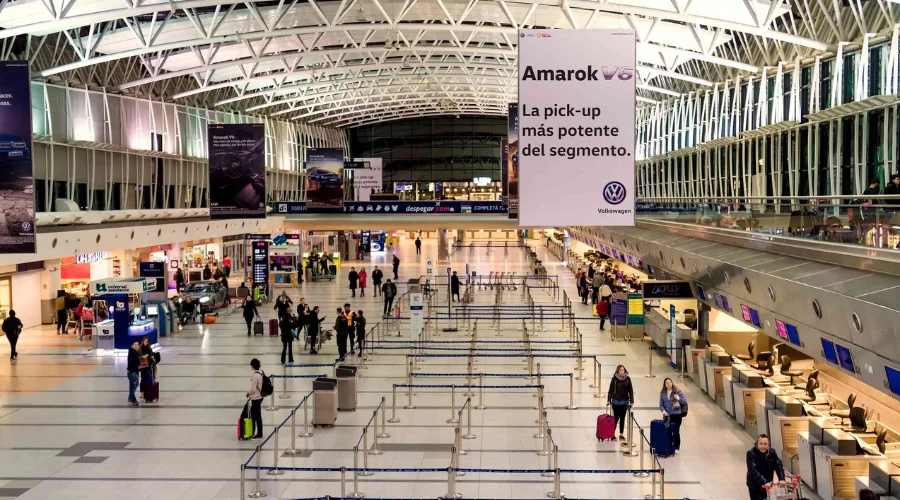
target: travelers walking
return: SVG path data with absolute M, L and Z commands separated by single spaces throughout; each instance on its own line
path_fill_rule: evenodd
M 421 255 L 421 247 L 422 243 L 419 237 L 417 236 L 415 241 L 416 253 L 417 255 Z
M 600 319 L 600 330 L 605 332 L 605 323 L 608 317 L 609 313 L 609 301 L 600 299 L 597 303 L 596 308 L 597 315 L 598 315 Z
M 57 314 L 57 335 L 68 333 L 66 328 L 67 320 L 67 315 L 66 294 L 64 290 L 58 290 L 56 299 L 55 300 L 55 306 Z
M 387 279 L 386 283 L 382 287 L 382 292 L 384 299 L 384 305 L 383 318 L 387 318 L 392 310 L 393 302 L 396 295 L 397 291 L 396 285 L 390 280 L 392 279 Z
M 381 288 L 383 277 L 383 272 L 379 269 L 377 265 L 376 265 L 372 273 L 372 277 L 373 283 L 374 294 L 377 298 L 381 293 Z
M 254 318 L 259 316 L 255 301 L 253 301 L 251 297 L 245 297 L 241 306 L 243 310 L 243 317 L 247 325 L 247 336 L 251 336 L 252 325 Z
M 348 275 L 349 284 L 349 288 L 351 291 L 352 297 L 356 297 L 356 291 L 358 284 L 359 276 L 355 269 L 355 267 L 351 267 L 351 270 Z
M 588 288 L 587 277 L 586 273 L 582 273 L 578 281 L 578 285 L 579 295 L 581 297 L 583 306 L 587 304 L 588 294 Z
M 343 360 L 347 353 L 347 343 L 350 336 L 354 334 L 354 324 L 356 317 L 355 313 L 351 309 L 351 305 L 346 303 L 338 318 L 338 323 L 339 327 L 337 331 L 338 356 L 338 360 Z
M 400 263 L 400 261 L 399 257 L 395 254 L 394 256 L 393 254 L 392 265 L 393 272 L 394 278 L 394 280 L 399 280 L 398 273 Z
M 367 285 L 368 275 L 363 267 L 358 274 L 360 294 L 361 298 L 365 296 L 365 292 Z
M 666 378 L 660 393 L 660 409 L 665 419 L 670 423 L 669 428 L 675 455 L 680 453 L 680 426 L 683 418 L 684 410 L 688 403 L 682 391 L 675 386 L 671 378 Z
M 20 334 L 23 328 L 21 321 L 17 318 L 14 310 L 10 310 L 9 315 L 3 322 L 0 328 L 5 333 L 10 344 L 10 361 L 15 361 L 18 355 L 16 346 Z
M 778 480 L 783 481 L 785 477 L 783 465 L 775 450 L 770 448 L 770 440 L 766 434 L 759 434 L 754 447 L 746 453 L 747 473 L 746 484 L 749 490 L 749 496 L 751 500 L 766 500 L 768 496 L 765 486 L 772 483 L 773 476 L 777 475 Z
M 456 271 L 453 271 L 451 277 L 450 281 L 451 291 L 451 295 L 454 301 L 460 300 L 460 281 Z
M 230 277 L 231 267 L 232 262 L 230 256 L 226 255 L 223 260 L 225 278 L 229 278 Z
M 294 335 L 294 329 L 297 323 L 295 319 L 292 315 L 288 314 L 281 317 L 279 321 L 279 325 L 281 334 L 281 339 L 283 346 L 281 357 L 281 363 L 283 366 L 286 362 L 286 352 L 288 361 L 292 363 L 294 362 L 292 349 L 292 344 L 295 338 Z
M 129 385 L 129 391 L 128 402 L 132 404 L 132 406 L 137 407 L 141 404 L 136 400 L 135 392 L 138 387 L 141 356 L 139 342 L 135 340 L 132 343 L 131 347 L 128 352 L 127 365 L 127 374 Z
M 297 336 L 298 341 L 308 323 L 309 307 L 305 302 L 305 298 L 301 298 L 298 303 L 297 310 Z
M 261 406 L 263 399 L 262 391 L 263 389 L 263 374 L 261 370 L 261 365 L 259 359 L 253 358 L 250 363 L 252 370 L 250 392 L 246 393 L 246 397 L 250 398 L 251 404 L 251 419 L 255 430 L 252 439 L 263 439 L 263 424 L 261 410 Z
M 628 409 L 634 404 L 634 398 L 632 382 L 627 371 L 622 364 L 617 366 L 616 371 L 610 382 L 608 393 L 608 404 L 612 406 L 615 420 L 619 428 L 619 439 L 625 439 L 624 430 L 627 413 Z
M 356 331 L 356 342 L 358 354 L 358 357 L 362 357 L 363 353 L 366 330 L 366 319 L 363 314 L 363 310 L 358 310 L 356 316 L 356 321 L 355 325 Z
M 279 321 L 283 316 L 290 315 L 292 303 L 291 299 L 284 292 L 280 295 L 279 295 L 274 306 L 274 310 L 276 310 Z
M 310 350 L 309 354 L 313 355 L 318 353 L 317 348 L 317 341 L 320 330 L 320 324 L 325 318 L 319 318 L 320 307 L 316 306 L 308 313 L 306 320 L 307 330 L 310 340 Z

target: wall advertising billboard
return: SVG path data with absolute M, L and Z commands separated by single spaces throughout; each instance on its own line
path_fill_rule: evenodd
M 356 158 L 354 161 L 366 163 L 367 167 L 363 169 L 358 169 L 354 171 L 354 188 L 355 192 L 354 200 L 359 201 L 371 201 L 371 193 L 380 193 L 382 190 L 382 158 Z
M 210 219 L 253 218 L 264 218 L 266 214 L 265 197 L 265 131 L 264 124 L 209 124 L 208 129 Z
M 306 194 L 308 207 L 318 209 L 333 209 L 338 210 L 342 209 L 344 192 L 343 185 L 343 150 L 339 148 L 307 148 L 305 165 L 306 173 Z
M 519 195 L 519 165 L 518 161 L 519 153 L 519 126 L 518 103 L 510 103 L 508 110 L 508 133 L 505 169 L 507 190 L 507 205 L 509 212 L 509 218 L 514 219 L 518 217 Z
M 32 167 L 32 137 L 30 75 L 28 61 L 0 61 L 0 214 L 4 220 L 0 228 L 0 254 L 25 253 L 36 253 L 34 191 Z
M 501 164 L 500 162 L 502 193 L 502 206 L 508 208 L 509 198 L 509 179 L 508 175 L 509 153 L 509 145 L 508 138 L 501 138 Z
M 517 147 L 520 179 L 518 190 L 520 201 L 519 218 L 521 226 L 598 225 L 617 226 L 634 225 L 635 70 L 636 66 L 635 32 L 631 30 L 536 30 L 520 30 L 519 47 L 519 141 Z

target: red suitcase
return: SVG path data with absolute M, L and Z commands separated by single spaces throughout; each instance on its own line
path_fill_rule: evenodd
M 614 416 L 609 414 L 607 410 L 607 413 L 599 415 L 597 418 L 596 431 L 596 436 L 599 441 L 610 440 L 615 439 L 615 420 Z
M 279 334 L 278 321 L 277 319 L 270 319 L 269 322 L 269 335 L 272 336 L 278 336 Z

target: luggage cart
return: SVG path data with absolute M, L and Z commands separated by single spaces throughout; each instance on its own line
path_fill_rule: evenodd
M 785 474 L 785 480 L 777 483 L 770 483 L 763 486 L 767 491 L 768 500 L 804 500 L 801 493 L 801 475 L 795 475 Z

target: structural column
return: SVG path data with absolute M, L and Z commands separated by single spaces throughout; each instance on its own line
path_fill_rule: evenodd
M 449 262 L 449 252 L 448 229 L 438 229 L 437 233 L 438 245 L 438 263 L 445 263 Z

